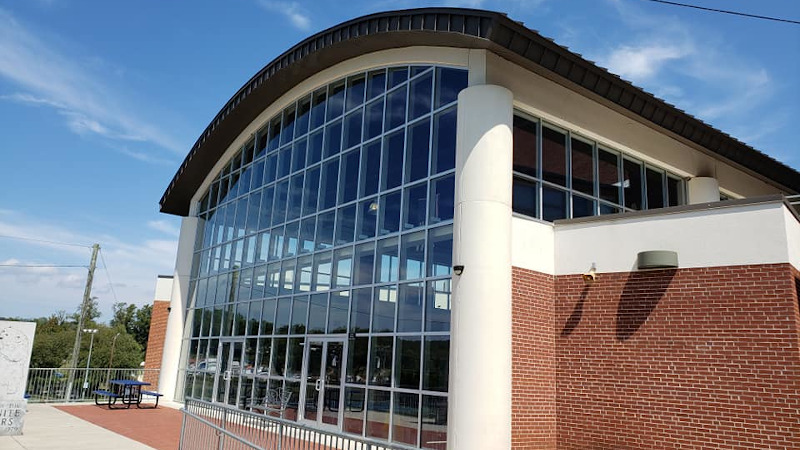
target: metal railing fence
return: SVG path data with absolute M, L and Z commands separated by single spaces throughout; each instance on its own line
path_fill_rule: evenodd
M 257 449 L 280 450 L 412 450 L 417 448 L 397 444 L 371 440 L 366 438 L 313 428 L 289 420 L 242 410 L 221 404 L 186 398 L 183 414 L 179 450 L 246 450 Z
M 108 380 L 119 379 L 135 379 L 150 382 L 152 391 L 157 389 L 159 369 L 121 368 L 31 368 L 28 376 L 26 393 L 29 397 L 29 402 L 36 403 L 52 403 L 93 401 L 92 391 L 98 389 L 108 389 Z M 71 374 L 74 380 L 70 390 L 69 384 Z

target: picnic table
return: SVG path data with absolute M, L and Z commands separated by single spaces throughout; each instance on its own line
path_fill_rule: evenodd
M 142 390 L 142 386 L 149 386 L 151 383 L 135 380 L 109 380 L 109 390 L 102 390 L 100 389 L 93 391 L 96 405 L 104 405 L 98 401 L 100 396 L 108 398 L 104 404 L 110 409 L 120 409 L 124 408 L 129 409 L 133 404 L 138 408 L 157 408 L 159 399 L 163 394 L 152 391 Z M 144 395 L 154 396 L 156 399 L 155 405 L 151 407 L 142 407 L 142 399 Z M 116 407 L 117 401 L 121 401 L 124 406 Z

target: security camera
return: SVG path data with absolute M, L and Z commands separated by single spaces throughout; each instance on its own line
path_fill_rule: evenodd
M 595 265 L 593 264 L 589 271 L 583 274 L 582 275 L 583 281 L 587 284 L 592 284 L 596 279 L 597 275 Z

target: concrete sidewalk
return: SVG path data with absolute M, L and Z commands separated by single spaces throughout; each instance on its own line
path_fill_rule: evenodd
M 23 429 L 24 434 L 20 436 L 0 436 L 0 450 L 50 450 L 56 448 L 66 450 L 92 450 L 96 449 L 135 450 L 147 450 L 153 448 L 118 434 L 45 404 L 29 404 Z

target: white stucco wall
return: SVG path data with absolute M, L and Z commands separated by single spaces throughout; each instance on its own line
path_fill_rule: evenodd
M 555 232 L 552 224 L 520 217 L 512 217 L 512 262 L 513 266 L 551 275 L 555 273 Z
M 790 244 L 787 238 L 785 208 L 781 202 L 691 211 L 664 215 L 627 218 L 623 216 L 616 216 L 612 219 L 570 224 L 557 224 L 555 232 L 555 250 L 556 258 L 555 271 L 557 275 L 583 273 L 595 263 L 598 272 L 614 272 L 635 270 L 638 252 L 649 250 L 668 250 L 677 252 L 680 268 L 776 263 L 789 262 L 787 250 Z
M 172 293 L 173 279 L 171 276 L 158 276 L 155 289 L 154 300 L 161 301 L 169 301 Z
M 787 259 L 796 269 L 800 270 L 800 222 L 797 218 L 788 208 L 784 206 L 784 218 L 786 230 L 787 248 L 788 254 Z

